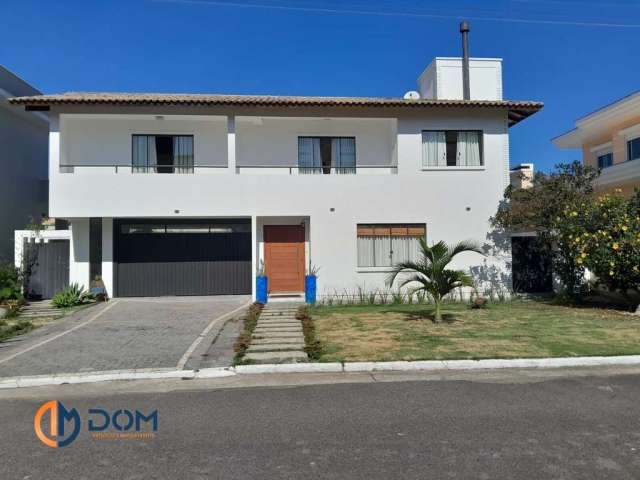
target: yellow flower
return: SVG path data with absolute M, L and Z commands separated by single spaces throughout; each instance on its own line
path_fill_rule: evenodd
M 619 244 L 617 243 L 613 243 L 612 247 L 614 250 L 618 250 L 619 248 Z
M 612 276 L 614 275 L 614 272 L 613 271 L 609 271 L 609 275 Z

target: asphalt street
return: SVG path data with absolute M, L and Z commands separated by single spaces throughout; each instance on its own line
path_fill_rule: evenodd
M 136 392 L 134 382 L 116 391 L 97 387 L 84 394 L 82 388 L 60 397 L 66 409 L 77 408 L 82 424 L 78 438 L 65 448 L 48 448 L 34 435 L 34 413 L 44 401 L 55 398 L 55 388 L 21 398 L 14 394 L 0 398 L 1 437 L 0 442 L 0 479 L 137 479 L 142 478 L 175 479 L 323 478 L 332 479 L 435 479 L 458 478 L 481 479 L 640 479 L 640 375 L 588 376 L 522 381 L 516 377 L 493 381 L 475 381 L 470 373 L 471 380 L 405 381 L 375 381 L 314 385 L 284 385 L 268 387 L 200 389 L 183 381 L 181 389 Z M 126 409 L 148 413 L 157 409 L 159 423 L 154 439 L 94 439 L 87 429 L 89 408 L 99 408 L 110 412 Z

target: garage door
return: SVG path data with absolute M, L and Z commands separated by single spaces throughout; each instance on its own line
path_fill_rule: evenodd
M 117 220 L 114 226 L 115 294 L 122 297 L 133 296 L 210 295 L 235 294 L 251 294 L 251 221 L 242 219 L 218 221 L 208 220 L 153 220 L 146 220 Z

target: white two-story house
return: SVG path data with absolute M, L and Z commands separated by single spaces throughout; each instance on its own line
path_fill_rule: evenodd
M 418 237 L 430 242 L 471 239 L 487 245 L 487 257 L 469 253 L 456 266 L 475 269 L 481 282 L 509 278 L 486 273 L 491 270 L 506 272 L 511 252 L 495 247 L 489 223 L 509 181 L 509 128 L 542 108 L 541 102 L 502 100 L 501 59 L 470 59 L 470 99 L 463 99 L 463 61 L 459 58 L 436 58 L 418 79 L 418 92 L 403 98 L 306 97 L 130 93 L 71 93 L 11 99 L 28 110 L 46 111 L 50 118 L 50 216 L 69 219 L 72 231 L 70 281 L 85 285 L 100 275 L 112 296 L 255 294 L 255 277 L 263 262 L 271 295 L 301 293 L 309 264 L 319 267 L 318 296 L 357 289 L 383 289 L 392 263 L 417 256 Z

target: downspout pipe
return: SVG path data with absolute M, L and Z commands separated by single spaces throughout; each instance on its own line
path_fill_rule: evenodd
M 463 52 L 462 61 L 463 89 L 463 100 L 470 100 L 470 92 L 469 69 L 469 59 L 468 36 L 470 29 L 469 23 L 466 21 L 462 21 L 460 24 L 460 31 L 462 38 L 462 54 Z

